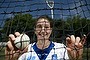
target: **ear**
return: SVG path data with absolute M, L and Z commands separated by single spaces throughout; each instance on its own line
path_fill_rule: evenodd
M 34 32 L 36 35 L 36 28 L 34 28 Z
M 51 32 L 52 34 L 52 28 L 50 28 Z
M 50 29 L 51 31 L 52 33 L 52 28 Z
M 34 33 L 36 34 L 36 29 Z

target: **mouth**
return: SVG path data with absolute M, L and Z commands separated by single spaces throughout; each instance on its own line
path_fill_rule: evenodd
M 49 36 L 49 34 L 47 33 L 38 33 L 38 36 L 41 37 L 45 38 Z
M 42 37 L 48 36 L 48 34 L 37 34 Z

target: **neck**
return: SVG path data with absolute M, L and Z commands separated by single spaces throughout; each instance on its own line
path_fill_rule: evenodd
M 38 40 L 37 42 L 37 46 L 38 48 L 43 50 L 44 49 L 49 47 L 50 43 L 50 41 L 48 40 Z

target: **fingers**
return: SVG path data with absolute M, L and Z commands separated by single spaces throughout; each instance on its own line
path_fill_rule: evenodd
M 20 33 L 18 32 L 16 32 L 14 33 L 16 37 L 19 37 L 20 35 Z
M 70 44 L 72 43 L 70 37 L 67 37 L 66 40 L 67 43 Z
M 86 40 L 86 38 L 87 38 L 85 34 L 84 35 L 81 40 L 81 44 L 85 44 Z
M 75 46 L 79 48 L 82 48 L 83 46 L 80 41 L 81 40 L 80 37 L 76 37 L 76 39 Z
M 13 41 L 15 40 L 15 36 L 13 34 L 9 34 L 9 38 Z
M 74 35 L 70 35 L 72 36 L 66 38 L 66 41 L 70 44 L 71 43 L 75 43 L 77 45 L 79 43 L 84 44 L 86 40 L 86 36 L 84 35 L 82 38 L 78 37 L 74 38 L 76 37 Z
M 67 36 L 66 41 L 68 44 L 75 43 L 75 37 L 76 36 L 72 35 L 68 37 Z
M 85 35 L 83 38 L 77 37 L 74 36 L 74 35 L 70 35 L 72 36 L 66 38 L 66 41 L 67 47 L 72 48 L 75 46 L 77 48 L 81 48 L 79 49 L 83 48 L 83 46 L 86 40 L 86 39 Z
M 72 43 L 75 43 L 75 36 L 73 35 L 71 35 L 71 39 Z
M 70 51 L 68 52 L 72 51 L 72 49 L 67 47 L 67 49 L 66 47 L 67 51 Z
M 76 37 L 75 45 L 78 45 L 81 39 L 79 38 L 81 37 Z
M 15 35 L 14 34 L 9 34 L 9 37 L 11 40 L 15 40 L 16 37 L 20 36 L 20 33 L 19 32 L 15 32 Z M 15 36 L 17 36 L 15 37 Z

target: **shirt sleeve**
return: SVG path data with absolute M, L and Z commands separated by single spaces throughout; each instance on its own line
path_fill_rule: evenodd
M 63 43 L 62 46 L 63 44 L 62 53 L 61 55 L 63 56 L 63 59 L 68 60 L 69 60 L 69 58 L 67 50 L 65 45 Z
M 65 45 L 61 43 L 55 43 L 55 48 L 54 46 L 55 50 L 55 52 L 58 56 L 58 59 L 65 60 L 69 60 L 69 58 L 67 50 Z
M 64 53 L 63 58 L 67 60 L 69 59 L 68 53 L 65 47 L 63 50 L 63 55 Z

